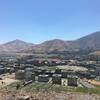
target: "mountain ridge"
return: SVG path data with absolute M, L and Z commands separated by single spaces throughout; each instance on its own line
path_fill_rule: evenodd
M 7 53 L 12 52 L 18 52 L 22 50 L 30 47 L 34 45 L 35 44 L 25 42 L 21 40 L 16 39 L 16 40 L 11 41 L 0 45 L 0 52 L 9 52 Z
M 21 40 L 17 39 L 13 41 L 8 42 L 1 45 L 0 46 L 0 52 L 22 52 L 26 53 L 31 52 L 35 53 L 36 52 L 48 52 L 57 51 L 61 52 L 66 51 L 75 51 L 84 50 L 88 50 L 95 51 L 100 50 L 100 31 L 96 31 L 98 32 L 95 32 L 83 37 L 76 40 L 68 41 L 63 40 L 59 39 L 56 39 L 45 41 L 42 43 L 38 44 L 28 43 Z

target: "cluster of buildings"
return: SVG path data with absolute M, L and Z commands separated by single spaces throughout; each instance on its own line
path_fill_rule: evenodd
M 85 78 L 88 79 L 95 79 L 100 80 L 100 62 L 98 62 L 98 65 L 96 61 L 88 61 L 72 60 L 42 60 L 43 61 L 39 60 L 27 59 L 16 60 L 15 58 L 11 57 L 9 58 L 4 59 L 6 58 L 4 58 L 0 59 L 0 74 L 7 73 L 7 72 L 11 73 L 15 73 L 15 78 L 19 80 L 23 80 L 28 81 L 32 80 L 34 82 L 46 82 L 50 83 L 49 82 L 53 84 L 67 84 L 69 86 L 78 86 L 78 81 L 79 77 L 81 79 Z M 61 66 L 65 65 L 74 66 L 84 66 L 82 67 L 89 69 L 86 71 L 74 71 L 70 69 L 71 70 L 58 69 L 60 68 L 51 70 L 47 69 L 43 69 L 44 66 L 48 66 L 48 68 L 51 67 L 53 68 L 55 66 L 59 66 L 57 65 Z M 65 83 L 64 79 L 68 80 Z
M 60 69 L 51 70 L 47 70 L 38 68 L 26 68 L 24 69 L 20 69 L 16 70 L 15 74 L 15 78 L 19 80 L 29 81 L 38 82 L 45 82 L 49 83 L 62 85 L 63 84 L 67 84 L 69 86 L 77 86 L 77 81 L 78 77 L 73 75 L 69 75 L 71 74 L 66 71 L 66 73 Z M 67 83 L 64 83 L 66 82 L 62 80 L 64 79 L 67 79 Z
M 32 80 L 34 82 L 45 82 L 49 83 L 62 85 L 67 84 L 67 86 L 78 86 L 78 79 L 85 79 L 83 78 L 90 79 L 95 79 L 100 80 L 100 67 L 95 65 L 97 64 L 93 62 L 81 62 L 72 60 L 70 61 L 49 61 L 45 60 L 43 61 L 35 60 L 31 63 L 33 64 L 20 64 L 20 67 L 15 67 L 15 78 L 21 80 L 29 81 Z M 71 70 L 58 69 L 60 68 L 51 70 L 47 69 L 43 69 L 44 66 L 48 66 L 48 68 L 51 67 L 53 68 L 55 66 L 59 66 L 57 65 L 61 66 L 65 65 L 66 67 L 66 65 L 73 66 L 82 66 L 88 70 L 84 71 L 74 71 L 70 69 Z M 64 81 L 64 79 L 66 80 L 68 81 Z

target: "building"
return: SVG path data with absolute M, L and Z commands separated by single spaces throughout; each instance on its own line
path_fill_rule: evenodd
M 68 86 L 77 86 L 78 85 L 77 82 L 77 78 L 78 80 L 77 76 L 68 75 Z
M 48 82 L 49 80 L 49 76 L 44 74 L 45 75 L 39 75 L 38 78 L 38 82 Z
M 53 77 L 51 76 L 56 72 L 54 71 L 47 70 L 46 72 L 45 70 L 45 74 L 49 75 L 49 77 Z
M 53 74 L 52 79 L 52 84 L 57 84 L 61 85 L 62 84 L 61 80 L 62 81 L 61 79 L 62 75 L 60 74 Z
M 63 70 L 61 73 L 62 74 L 62 78 L 67 78 L 68 73 L 66 73 L 68 72 Z
M 25 80 L 27 81 L 31 81 L 29 80 L 35 81 L 35 76 L 34 69 L 32 68 L 26 68 L 25 71 Z
M 25 81 L 31 81 L 29 80 L 35 81 L 35 74 L 29 71 L 25 72 Z
M 22 80 L 24 80 L 25 76 L 25 71 L 23 70 L 19 70 L 15 72 L 15 79 Z

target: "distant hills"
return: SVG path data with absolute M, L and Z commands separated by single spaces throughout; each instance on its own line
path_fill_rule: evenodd
M 29 48 L 32 46 L 34 46 L 34 44 L 25 42 L 17 39 L 16 40 L 8 42 L 4 44 L 0 45 L 0 53 L 12 53 L 19 52 L 24 49 Z
M 65 41 L 57 39 L 52 40 L 48 41 L 46 41 L 38 45 L 32 46 L 32 47 L 27 49 L 27 50 L 24 51 L 27 52 L 50 52 L 57 51 L 61 52 L 66 51 L 81 51 L 82 50 L 87 51 L 91 51 L 91 52 L 95 51 L 100 50 L 100 32 L 98 31 L 99 32 L 95 32 L 91 34 L 76 40 L 72 41 Z
M 77 40 L 76 41 L 79 46 L 79 48 L 85 50 L 90 49 L 95 51 L 96 50 L 100 50 L 100 31 L 96 32 L 95 32 L 91 34 L 81 38 Z
M 76 40 L 72 41 L 64 41 L 59 39 L 49 40 L 51 41 L 46 41 L 40 44 L 34 45 L 35 44 L 25 42 L 20 40 L 16 40 L 0 45 L 0 52 L 17 52 L 32 53 L 40 52 L 44 53 L 47 52 L 49 53 L 55 51 L 63 52 L 66 51 L 77 51 L 86 50 L 90 50 L 91 52 L 98 51 L 100 50 L 100 31 L 92 33 L 91 34 Z

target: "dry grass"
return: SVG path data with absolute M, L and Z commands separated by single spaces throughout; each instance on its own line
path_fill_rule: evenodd
M 9 92 L 5 91 L 0 91 L 0 100 L 19 100 L 17 99 L 23 96 L 28 96 L 31 98 L 28 100 L 100 100 L 100 96 L 98 95 L 83 94 L 75 93 L 70 93 L 62 92 L 58 93 L 54 92 L 41 92 L 43 91 L 39 92 L 32 92 L 18 91 L 12 91 L 14 92 L 8 91 Z

